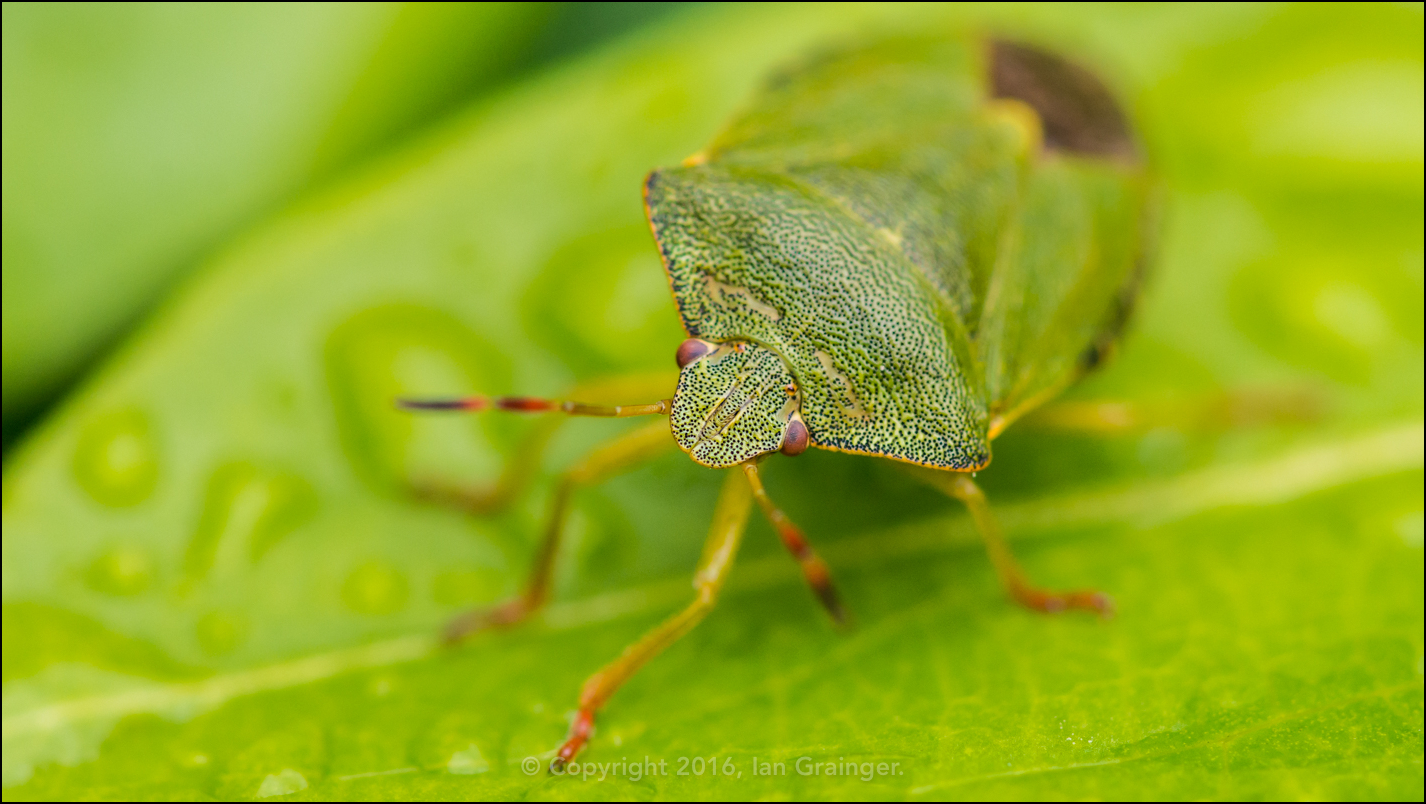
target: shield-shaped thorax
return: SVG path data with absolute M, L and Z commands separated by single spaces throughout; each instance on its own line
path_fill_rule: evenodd
M 773 77 L 744 113 L 706 149 L 679 167 L 657 170 L 645 182 L 646 207 L 683 323 L 691 336 L 715 342 L 749 341 L 780 356 L 800 389 L 801 414 L 814 446 L 877 455 L 940 468 L 972 471 L 989 463 L 991 438 L 1018 414 L 1061 389 L 1099 359 L 1121 325 L 1133 294 L 1141 254 L 1145 184 L 1124 119 L 1101 84 L 1081 69 L 1036 50 L 965 37 L 893 38 L 823 54 Z

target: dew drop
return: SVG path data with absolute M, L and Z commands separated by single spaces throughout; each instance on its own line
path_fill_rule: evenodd
M 111 507 L 125 507 L 137 504 L 148 498 L 155 487 L 158 471 L 157 451 L 147 416 L 140 409 L 131 407 L 118 410 L 96 417 L 85 426 L 80 434 L 72 462 L 72 472 L 79 485 L 97 502 Z
M 1391 338 L 1391 329 L 1386 314 L 1372 293 L 1360 285 L 1340 282 L 1326 285 L 1320 289 L 1313 301 L 1313 310 L 1318 323 L 1344 340 L 1362 349 L 1367 350 L 1378 348 Z
M 483 773 L 489 770 L 488 762 L 474 743 L 470 743 L 466 749 L 453 753 L 447 764 L 447 771 L 452 774 L 463 775 L 471 775 Z
M 140 594 L 148 588 L 152 580 L 155 564 L 147 553 L 134 546 L 116 546 L 101 554 L 87 569 L 84 576 L 86 585 L 98 592 L 118 596 L 130 596 Z
M 308 783 L 304 776 L 291 768 L 286 768 L 278 773 L 267 775 L 255 795 L 260 798 L 288 795 L 308 788 Z
M 1405 544 L 1409 547 L 1419 549 L 1423 548 L 1423 531 L 1426 531 L 1423 527 L 1423 512 L 1417 511 L 1400 517 L 1395 521 L 1395 530 Z
M 397 398 L 509 392 L 513 388 L 508 357 L 445 310 L 398 303 L 362 311 L 337 327 L 330 336 L 325 351 L 326 371 L 341 441 L 349 459 L 364 479 L 381 487 L 430 474 L 464 477 L 491 477 L 500 470 L 498 445 L 520 429 L 522 417 L 416 415 L 395 408 Z
M 184 589 L 190 589 L 205 578 L 222 552 L 223 560 L 217 563 L 237 561 L 245 543 L 249 560 L 257 562 L 291 532 L 311 518 L 317 507 L 317 496 L 308 482 L 295 474 L 263 468 L 243 460 L 221 464 L 210 476 L 200 517 L 187 546 L 184 558 Z
M 343 584 L 341 595 L 343 601 L 349 609 L 357 613 L 371 615 L 381 615 L 393 613 L 404 608 L 408 598 L 409 586 L 404 576 L 394 567 L 379 561 L 369 561 L 355 568 L 347 577 Z
M 598 366 L 611 373 L 630 370 L 623 368 L 649 364 L 648 359 L 668 360 L 665 344 L 674 343 L 681 332 L 669 301 L 669 288 L 656 250 L 649 247 L 648 225 L 631 225 L 601 230 L 555 246 L 547 263 L 529 284 L 520 308 L 527 332 L 569 366 Z
M 244 642 L 248 634 L 248 624 L 246 618 L 235 612 L 212 611 L 200 618 L 196 624 L 195 631 L 198 642 L 204 651 L 211 655 L 222 655 L 230 653 Z

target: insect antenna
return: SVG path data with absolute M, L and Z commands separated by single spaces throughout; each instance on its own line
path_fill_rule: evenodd
M 672 399 L 665 399 L 654 403 L 631 405 L 602 405 L 563 400 L 511 396 L 493 397 L 475 395 L 463 397 L 422 399 L 401 398 L 396 401 L 397 407 L 408 411 L 463 412 L 476 412 L 490 410 L 513 412 L 559 412 L 576 416 L 613 417 L 627 417 L 643 415 L 666 415 L 671 411 Z

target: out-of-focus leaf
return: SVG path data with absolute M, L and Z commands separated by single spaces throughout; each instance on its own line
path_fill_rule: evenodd
M 139 316 L 202 252 L 239 227 L 491 81 L 520 59 L 548 12 L 543 6 L 515 4 L 39 4 L 5 5 L 3 64 L 4 417 L 8 442 L 10 431 Z
M 438 142 L 257 232 L 223 258 L 17 456 L 5 479 L 4 532 L 5 797 L 878 798 L 1419 798 L 1422 793 L 1422 152 L 1385 144 L 1410 138 L 1336 123 L 1302 146 L 1275 139 L 1292 126 L 1351 112 L 1402 125 L 1422 68 L 1421 12 L 1407 7 L 1132 7 L 1105 9 L 705 9 L 551 75 L 478 111 Z M 676 453 L 578 496 L 553 608 L 528 628 L 440 652 L 433 635 L 451 613 L 510 593 L 529 562 L 548 492 L 549 471 L 509 514 L 474 519 L 402 496 L 393 478 L 434 473 L 488 483 L 537 422 L 498 416 L 411 418 L 388 407 L 394 395 L 470 392 L 558 394 L 608 374 L 664 370 L 681 335 L 639 207 L 639 179 L 701 147 L 770 67 L 818 42 L 884 27 L 928 30 L 961 15 L 1061 47 L 1098 66 L 1134 102 L 1165 181 L 1163 256 L 1120 357 L 1076 394 L 1150 400 L 1270 381 L 1317 382 L 1331 405 L 1322 422 L 1210 434 L 1172 427 L 1106 440 L 1011 429 L 982 478 L 1032 575 L 1051 586 L 1097 585 L 1118 596 L 1116 621 L 1037 617 L 1006 604 L 962 514 L 883 461 L 818 452 L 768 464 L 769 489 L 826 553 L 860 625 L 851 635 L 834 633 L 765 525 L 756 521 L 722 607 L 615 696 L 585 757 L 598 765 L 588 780 L 525 774 L 521 763 L 557 745 L 581 680 L 683 601 L 719 481 Z M 556 471 L 621 424 L 575 420 L 558 433 L 546 466 Z

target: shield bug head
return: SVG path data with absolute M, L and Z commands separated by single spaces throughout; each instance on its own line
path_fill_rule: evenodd
M 719 344 L 691 338 L 680 346 L 677 356 L 682 368 L 672 404 L 671 426 L 677 442 L 697 463 L 716 468 L 736 465 L 766 453 L 782 450 L 795 455 L 806 449 L 810 437 L 798 413 L 801 397 L 797 384 L 780 356 L 769 348 L 749 341 L 731 341 Z

